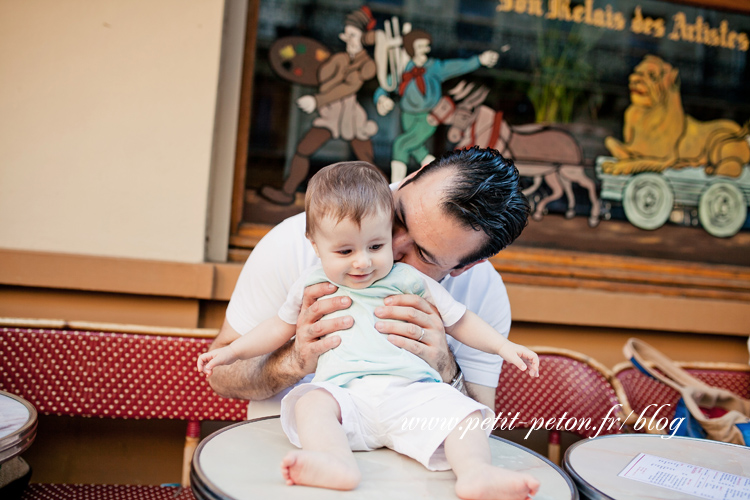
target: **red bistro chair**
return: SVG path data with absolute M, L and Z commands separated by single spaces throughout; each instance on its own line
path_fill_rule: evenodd
M 197 357 L 208 349 L 212 339 L 204 338 L 75 330 L 0 327 L 0 336 L 0 389 L 20 396 L 32 403 L 40 414 L 127 419 L 178 419 L 187 421 L 187 429 L 182 478 L 183 487 L 189 485 L 189 463 L 200 436 L 200 421 L 205 420 L 242 420 L 246 419 L 247 401 L 222 398 L 216 395 L 196 368 Z
M 548 456 L 555 464 L 560 464 L 560 432 L 564 430 L 582 437 L 593 437 L 597 435 L 615 434 L 625 432 L 623 422 L 630 409 L 626 396 L 619 382 L 605 366 L 588 356 L 571 350 L 549 347 L 531 347 L 540 357 L 540 377 L 532 379 L 525 373 L 506 363 L 501 373 L 496 394 L 495 414 L 518 416 L 515 428 L 535 429 L 542 421 L 548 428 L 540 428 L 548 431 Z
M 670 422 L 674 416 L 676 404 L 680 397 L 679 393 L 671 387 L 656 380 L 636 369 L 629 360 L 616 365 L 613 369 L 614 375 L 620 382 L 635 414 L 649 420 L 654 418 L 659 419 L 666 417 Z M 689 374 L 708 385 L 728 390 L 746 399 L 750 399 L 750 366 L 735 363 L 685 362 L 674 362 L 680 367 L 686 370 Z M 636 432 L 649 432 L 649 426 L 645 425 L 634 428 Z

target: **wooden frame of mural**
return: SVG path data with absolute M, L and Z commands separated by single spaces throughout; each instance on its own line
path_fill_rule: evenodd
M 610 291 L 696 297 L 750 302 L 750 235 L 744 215 L 731 215 L 727 223 L 725 211 L 737 211 L 736 197 L 750 199 L 750 176 L 748 139 L 733 140 L 747 133 L 744 121 L 710 115 L 694 98 L 690 104 L 709 119 L 693 119 L 688 108 L 680 114 L 666 113 L 676 121 L 689 121 L 690 130 L 679 130 L 671 143 L 660 145 L 638 136 L 638 131 L 653 125 L 637 122 L 644 113 L 631 102 L 623 104 L 625 93 L 620 91 L 618 106 L 623 127 L 594 148 L 597 158 L 586 163 L 580 156 L 588 128 L 572 122 L 545 133 L 560 132 L 555 166 L 517 153 L 513 159 L 529 180 L 525 190 L 532 201 L 535 216 L 518 242 L 491 260 L 507 283 L 546 286 L 578 287 Z M 749 29 L 737 32 L 722 16 L 750 15 L 750 7 L 742 0 L 689 0 L 667 3 L 678 16 L 670 20 L 637 7 L 629 20 L 603 1 L 564 2 L 569 23 L 597 24 L 604 29 L 623 30 L 622 23 L 631 24 L 630 31 L 640 30 L 634 40 L 647 45 L 626 80 L 656 74 L 673 78 L 667 86 L 678 90 L 670 99 L 680 104 L 678 69 L 653 52 L 653 40 L 694 36 L 689 43 L 707 50 L 724 50 L 723 58 L 747 59 Z M 258 37 L 261 0 L 250 0 L 235 171 L 229 256 L 232 261 L 243 261 L 260 238 L 278 221 L 291 214 L 286 207 L 300 203 L 299 180 L 286 193 L 279 179 L 266 195 L 287 197 L 269 208 L 259 195 L 262 188 L 249 188 L 248 173 L 265 159 L 251 159 L 251 129 L 253 121 L 253 99 L 256 72 L 272 67 L 276 73 L 302 71 L 285 60 L 279 45 L 274 45 L 282 59 L 258 66 Z M 453 88 L 448 109 L 464 109 L 474 122 L 472 141 L 452 121 L 443 125 L 456 148 L 480 143 L 511 152 L 510 145 L 500 144 L 506 127 L 519 138 L 526 137 L 533 126 L 509 126 L 495 109 L 509 102 L 495 100 L 495 107 L 482 104 L 494 88 L 491 74 L 482 74 L 475 85 L 462 80 Z M 532 0 L 516 3 L 512 0 L 497 0 L 497 8 L 526 17 L 533 16 L 532 6 L 563 6 L 560 0 Z M 317 147 L 331 138 L 301 134 L 305 125 L 290 119 L 286 126 L 297 127 L 293 141 L 287 140 L 286 155 L 298 157 L 305 139 Z M 690 162 L 695 152 L 680 154 L 680 144 L 674 143 L 687 132 L 714 149 L 703 153 L 700 164 Z M 332 51 L 308 38 L 297 40 L 293 29 L 285 40 L 298 48 L 306 42 L 305 50 L 325 60 Z M 692 6 L 718 10 L 715 18 L 688 17 L 681 13 Z M 556 141 L 553 134 L 515 145 L 517 151 L 538 149 L 540 144 Z M 476 127 L 479 120 L 501 125 L 493 137 L 481 139 Z M 679 151 L 675 158 L 664 159 L 665 154 L 648 150 L 660 147 Z M 573 137 L 569 158 L 559 160 L 565 149 L 568 137 Z M 285 173 L 287 184 L 296 167 L 286 160 Z M 348 139 L 357 158 L 368 158 L 353 141 Z M 703 200 L 707 185 L 715 191 L 713 200 Z M 659 201 L 665 183 L 674 194 Z M 392 39 L 397 26 L 395 21 L 385 30 Z M 552 121 L 561 114 L 538 117 L 536 121 Z M 638 186 L 623 180 L 630 177 L 644 179 Z M 669 177 L 684 172 L 696 174 L 686 179 Z M 368 127 L 366 117 L 355 126 L 361 131 Z M 628 195 L 636 208 L 622 208 Z M 468 44 L 479 55 L 481 43 Z M 652 214 L 655 202 L 660 211 L 656 220 Z M 609 219 L 616 209 L 623 220 Z M 292 95 L 301 109 L 300 92 Z M 710 217 L 698 213 L 699 209 L 707 213 L 716 207 Z M 589 198 L 583 205 L 571 199 Z M 746 100 L 739 114 L 750 109 Z M 332 136 L 345 138 L 340 129 Z M 381 104 L 367 106 L 370 113 Z M 614 230 L 602 231 L 602 226 L 611 226 Z M 653 7 L 656 0 L 643 0 Z M 397 168 L 392 158 L 391 173 Z M 346 43 L 345 32 L 338 37 Z M 588 71 L 578 65 L 576 71 Z M 716 183 L 722 177 L 729 182 Z M 536 96 L 535 106 L 543 97 Z M 547 191 L 538 190 L 541 183 Z

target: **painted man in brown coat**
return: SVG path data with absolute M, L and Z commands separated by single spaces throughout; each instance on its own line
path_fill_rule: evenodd
M 276 204 L 290 204 L 294 202 L 296 189 L 306 180 L 309 169 L 309 157 L 331 139 L 342 139 L 349 142 L 357 159 L 374 164 L 373 146 L 370 139 L 378 130 L 377 124 L 367 118 L 366 112 L 356 99 L 356 94 L 365 82 L 375 77 L 376 71 L 375 63 L 364 48 L 364 44 L 372 44 L 372 29 L 375 23 L 370 12 L 366 8 L 354 11 L 347 16 L 344 31 L 338 37 L 346 43 L 346 51 L 335 54 L 322 64 L 318 71 L 319 88 L 317 94 L 301 96 L 296 103 L 306 114 L 318 110 L 319 117 L 314 120 L 312 127 L 299 142 L 292 160 L 290 173 L 280 190 L 266 185 L 261 188 L 260 195 Z

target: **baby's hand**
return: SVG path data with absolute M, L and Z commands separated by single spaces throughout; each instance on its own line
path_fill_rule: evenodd
M 538 355 L 526 347 L 509 341 L 502 346 L 499 353 L 503 359 L 513 364 L 521 370 L 525 371 L 529 369 L 528 374 L 532 377 L 539 377 L 539 360 Z
M 232 349 L 228 346 L 206 352 L 200 355 L 197 362 L 198 371 L 204 373 L 208 376 L 210 376 L 214 367 L 223 365 L 230 364 L 237 359 Z

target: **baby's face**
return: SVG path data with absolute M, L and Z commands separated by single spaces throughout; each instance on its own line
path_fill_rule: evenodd
M 359 226 L 350 218 L 337 222 L 329 216 L 320 221 L 311 240 L 316 253 L 320 259 L 325 274 L 333 283 L 356 289 L 366 288 L 389 273 L 393 265 L 391 213 L 379 212 L 364 218 Z

